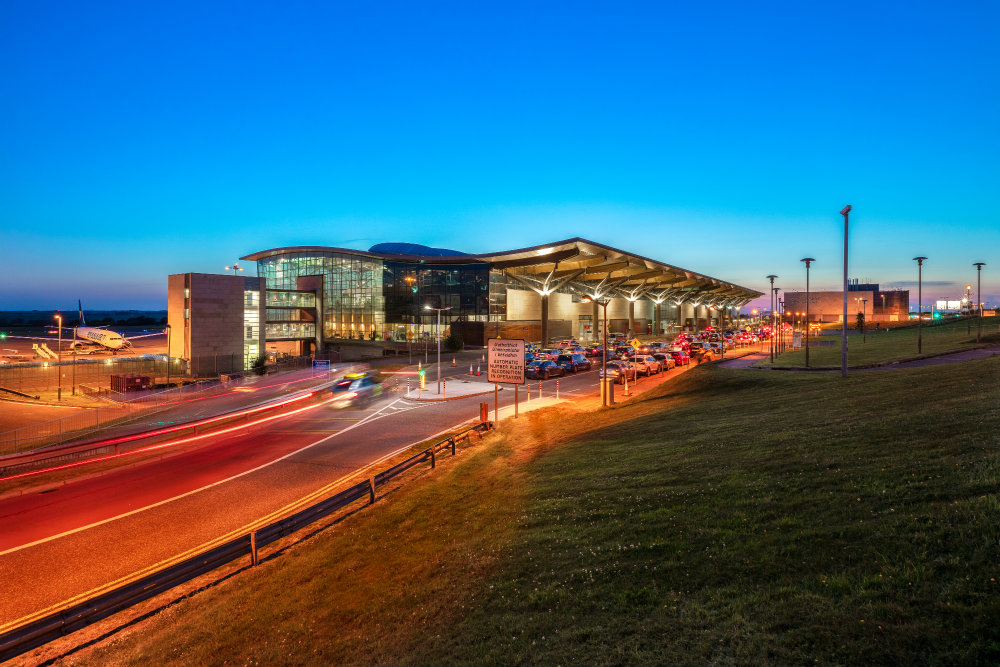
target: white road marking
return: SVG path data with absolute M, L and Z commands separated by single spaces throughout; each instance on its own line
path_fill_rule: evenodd
M 0 552 L 1 556 L 67 536 L 127 517 L 172 502 L 253 473 L 284 460 L 313 447 L 322 444 L 381 416 L 382 409 L 343 429 L 302 447 L 279 458 L 249 470 L 167 499 L 112 517 L 15 547 Z M 402 399 L 400 398 L 384 407 L 390 407 Z M 396 451 L 405 451 L 405 447 Z M 406 447 L 412 447 L 414 443 Z

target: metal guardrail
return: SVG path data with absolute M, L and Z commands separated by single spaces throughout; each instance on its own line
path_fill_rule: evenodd
M 462 432 L 436 443 L 405 460 L 320 502 L 299 511 L 286 518 L 267 525 L 247 535 L 240 536 L 173 565 L 77 603 L 30 620 L 22 625 L 0 632 L 0 663 L 44 644 L 83 628 L 126 608 L 141 602 L 244 556 L 250 556 L 251 565 L 257 565 L 259 549 L 299 530 L 363 498 L 368 498 L 368 505 L 375 502 L 377 488 L 427 460 L 435 468 L 438 451 L 449 449 L 454 456 L 458 441 L 470 439 L 473 432 L 479 436 L 493 428 L 492 422 L 483 422 Z

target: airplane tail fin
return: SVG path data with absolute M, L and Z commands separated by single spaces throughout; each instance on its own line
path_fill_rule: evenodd
M 86 326 L 86 325 L 82 309 L 82 302 L 78 298 L 79 318 L 79 326 Z

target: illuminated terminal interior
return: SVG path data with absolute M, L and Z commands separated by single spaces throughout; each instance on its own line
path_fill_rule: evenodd
M 542 343 L 573 337 L 582 342 L 601 339 L 605 305 L 609 332 L 667 333 L 718 325 L 761 292 L 584 239 L 576 238 L 549 244 L 488 254 L 470 254 L 406 243 L 377 244 L 367 251 L 317 246 L 275 248 L 250 254 L 240 259 L 257 262 L 257 277 L 198 274 L 170 276 L 170 322 L 186 331 L 183 344 L 171 345 L 171 353 L 186 358 L 220 353 L 236 342 L 211 346 L 208 337 L 198 335 L 198 328 L 225 329 L 224 321 L 238 319 L 242 332 L 239 348 L 244 365 L 263 350 L 297 356 L 331 349 L 363 355 L 363 346 L 410 344 L 457 332 L 468 345 L 483 345 L 488 337 L 514 337 Z M 243 292 L 239 314 L 224 304 L 235 280 Z

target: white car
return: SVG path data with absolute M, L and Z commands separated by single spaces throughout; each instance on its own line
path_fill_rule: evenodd
M 635 361 L 637 368 L 637 372 L 644 373 L 647 377 L 653 374 L 657 374 L 661 372 L 662 366 L 656 358 L 650 355 L 638 355 Z

